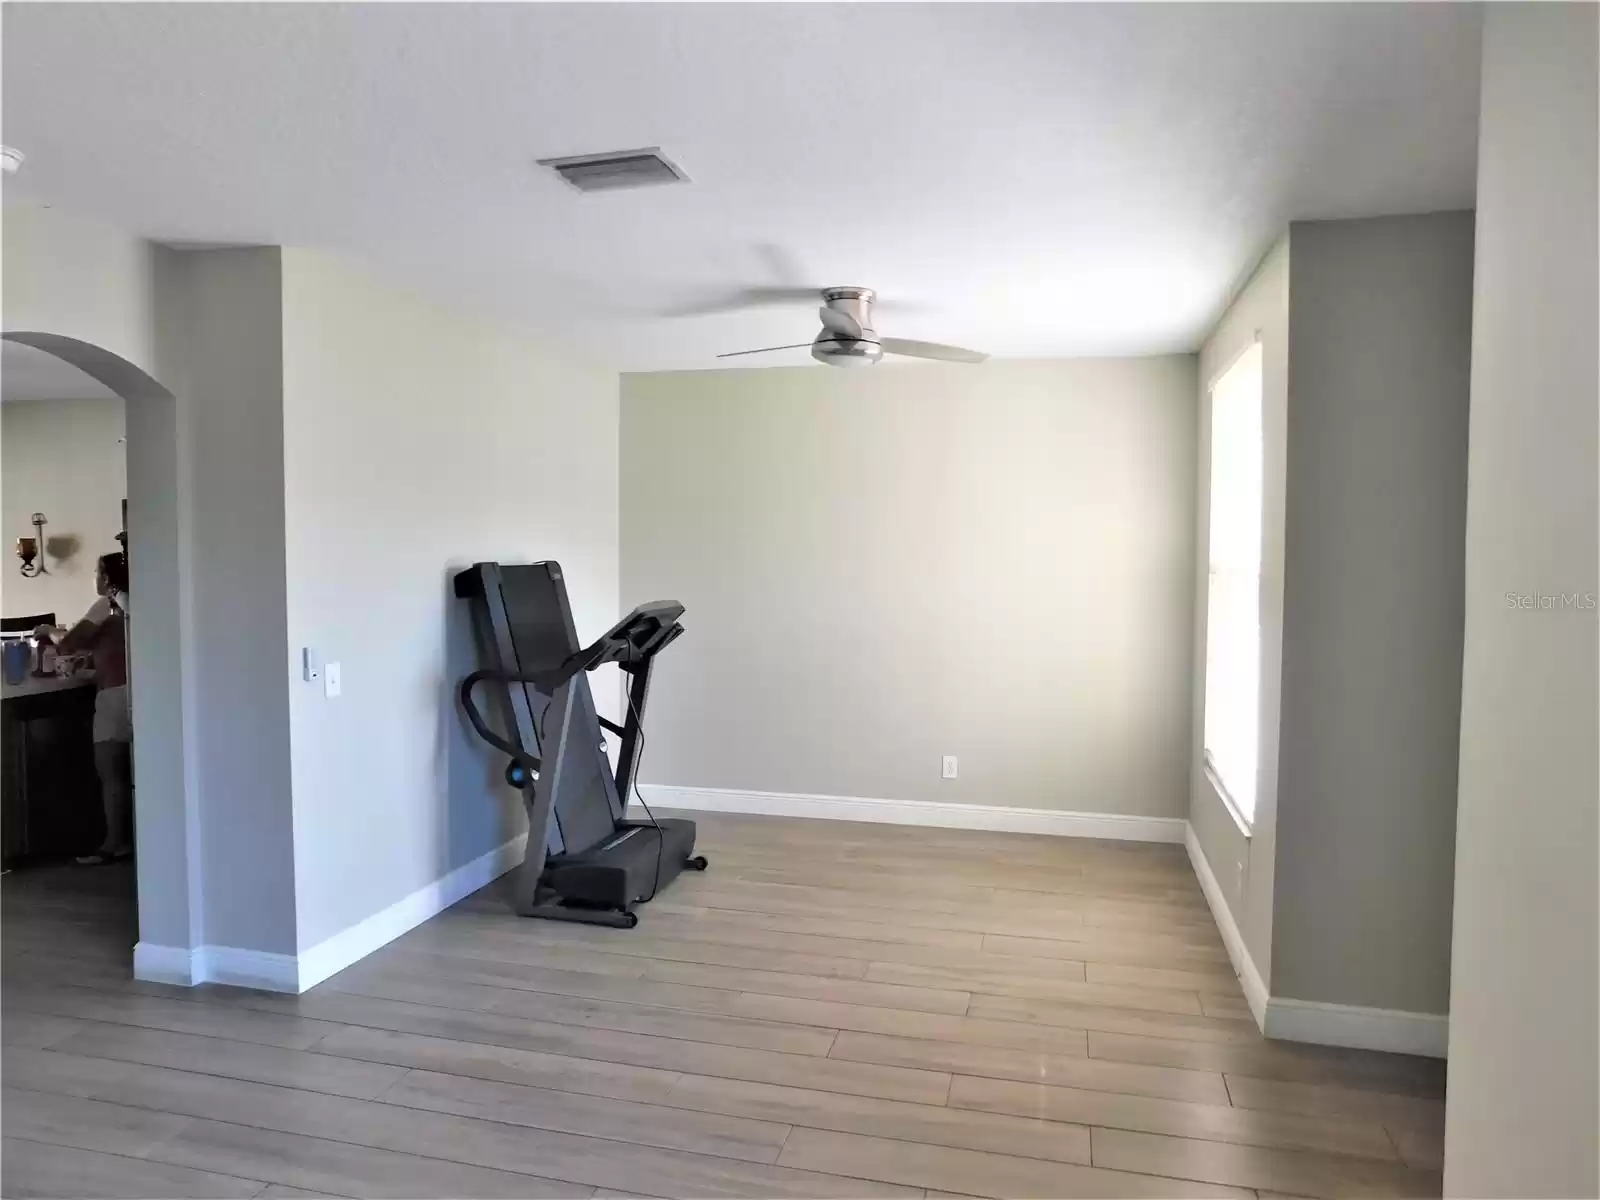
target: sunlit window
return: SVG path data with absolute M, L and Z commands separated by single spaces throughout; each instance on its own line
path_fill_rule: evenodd
M 1259 711 L 1261 542 L 1263 497 L 1262 356 L 1259 342 L 1243 353 L 1215 383 L 1211 391 L 1208 605 L 1207 609 L 1204 749 L 1207 766 L 1243 819 L 1253 821 L 1257 791 Z

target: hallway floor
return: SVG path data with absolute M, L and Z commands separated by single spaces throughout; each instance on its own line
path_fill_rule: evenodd
M 698 813 L 709 872 L 681 876 L 630 932 L 517 919 L 507 908 L 508 876 L 301 997 L 138 983 L 128 979 L 134 933 L 131 868 L 18 872 L 3 879 L 4 1196 L 690 1197 L 1439 1195 L 1444 1065 L 1431 1060 L 1267 1042 L 1257 1034 L 1182 847 Z

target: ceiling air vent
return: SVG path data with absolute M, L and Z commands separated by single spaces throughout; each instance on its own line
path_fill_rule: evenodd
M 687 176 L 664 156 L 657 147 L 643 149 L 538 160 L 539 165 L 551 168 L 573 187 L 586 192 L 631 188 L 688 181 Z

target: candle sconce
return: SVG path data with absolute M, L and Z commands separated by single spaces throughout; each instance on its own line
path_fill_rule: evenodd
M 23 576 L 31 578 L 50 573 L 45 562 L 43 528 L 47 522 L 43 513 L 36 512 L 32 514 L 31 523 L 34 528 L 34 535 L 19 537 L 16 544 L 16 553 L 21 562 L 21 572 Z

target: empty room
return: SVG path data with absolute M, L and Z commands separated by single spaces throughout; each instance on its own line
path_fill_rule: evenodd
M 0 886 L 0 1193 L 7 1197 L 1600 1197 L 1600 6 L 1586 3 L 4 3 L 0 7 L 0 322 L 5 508 L 4 870 Z

